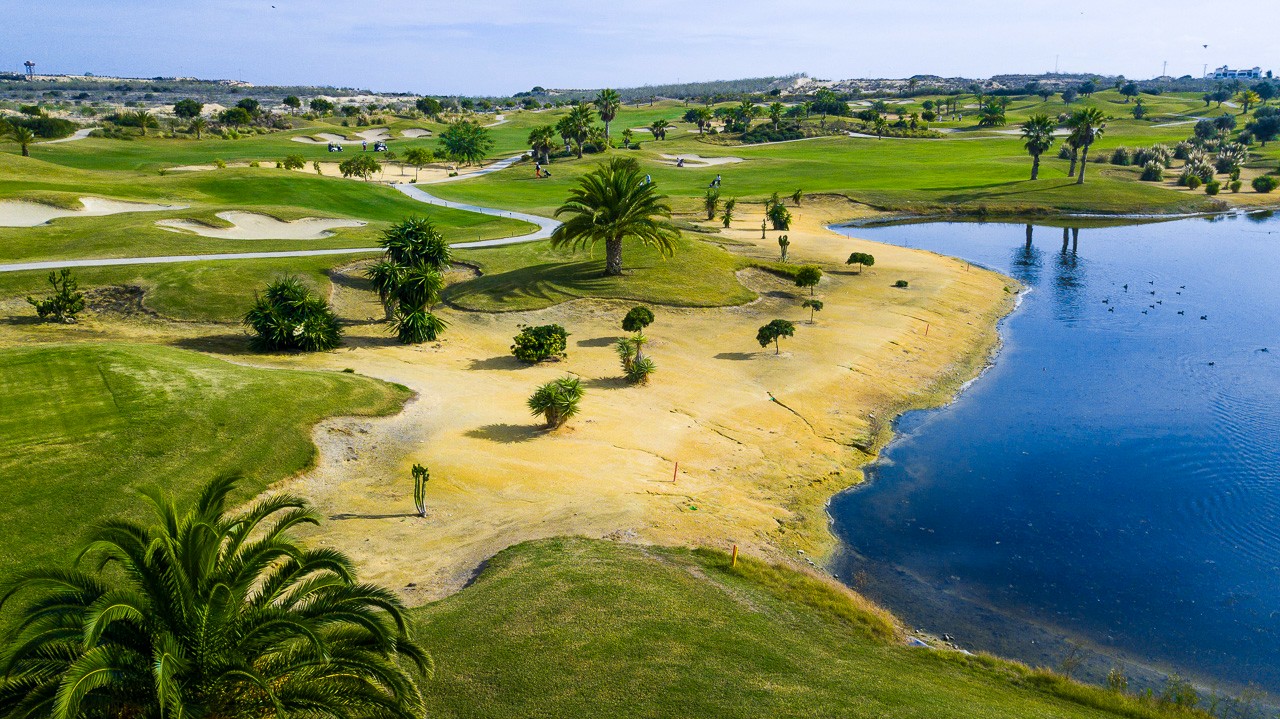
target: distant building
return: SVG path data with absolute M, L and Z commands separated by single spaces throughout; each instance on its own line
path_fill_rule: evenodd
M 1214 70 L 1210 76 L 1214 79 L 1258 79 L 1262 77 L 1262 71 L 1258 66 L 1251 69 L 1231 69 L 1225 65 Z

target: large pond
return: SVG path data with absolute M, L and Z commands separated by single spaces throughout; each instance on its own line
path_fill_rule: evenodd
M 915 626 L 969 648 L 990 651 L 1057 668 L 1068 655 L 1088 658 L 1081 672 L 1095 680 L 1116 664 L 1152 682 L 1171 672 L 1232 693 L 1250 684 L 1280 696 L 1280 282 L 1280 219 L 1257 214 L 1112 227 L 1064 228 L 997 223 L 943 223 L 841 229 L 851 235 L 960 257 L 1014 276 L 1029 288 L 1020 306 L 1002 325 L 1003 346 L 990 369 L 947 408 L 907 414 L 898 423 L 899 434 L 868 474 L 869 482 L 831 500 L 833 527 L 845 546 L 834 570 Z M 892 268 L 877 268 L 887 282 Z

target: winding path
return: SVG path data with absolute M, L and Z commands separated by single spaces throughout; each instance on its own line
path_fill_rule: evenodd
M 182 255 L 119 258 L 77 259 L 0 264 L 0 273 L 21 271 L 52 270 L 67 267 L 89 267 L 164 264 L 191 262 L 302 257 L 350 254 L 381 253 L 382 247 L 352 248 Z M 538 229 L 531 233 L 512 237 L 451 244 L 453 248 L 468 249 L 500 246 L 547 239 L 561 223 L 555 220 L 541 216 L 453 202 L 436 197 L 411 184 L 393 184 L 394 188 L 412 199 L 431 205 L 528 222 L 537 225 Z M 438 180 L 431 184 L 455 181 L 492 173 L 508 168 L 524 155 L 520 155 L 499 161 L 476 172 Z
M 56 144 L 77 141 L 85 139 L 89 137 L 91 132 L 99 128 L 93 127 L 77 130 L 71 135 L 67 137 L 51 140 L 44 141 L 34 144 Z

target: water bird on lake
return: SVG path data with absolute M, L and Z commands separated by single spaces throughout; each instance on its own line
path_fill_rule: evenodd
M 1149 294 L 1154 295 L 1157 293 L 1153 290 L 1149 292 Z
M 1109 304 L 1109 298 L 1106 298 L 1102 300 L 1103 305 L 1104 304 Z
M 1126 283 L 1127 284 L 1123 285 L 1124 290 L 1127 291 L 1129 287 L 1130 286 Z
M 1110 308 L 1109 306 L 1108 311 L 1109 312 L 1114 312 L 1114 308 Z
M 1215 366 L 1215 362 L 1211 361 L 1207 363 L 1209 367 L 1210 366 Z
M 1142 310 L 1141 313 L 1145 315 L 1148 314 L 1148 310 Z
M 1202 320 L 1207 320 L 1207 315 L 1203 315 L 1199 318 Z
M 1185 315 L 1185 311 L 1178 311 L 1177 314 L 1180 315 Z

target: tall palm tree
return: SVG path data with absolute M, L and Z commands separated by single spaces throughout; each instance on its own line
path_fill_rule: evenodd
M 581 159 L 583 155 L 583 146 L 589 137 L 594 116 L 591 104 L 579 104 L 571 109 L 566 117 L 568 121 L 568 127 L 571 131 L 570 139 L 574 142 L 577 157 Z
M 768 112 L 769 117 L 773 125 L 774 130 L 778 131 L 782 117 L 785 111 L 785 106 L 780 102 L 775 102 L 769 105 Z
M 63 719 L 121 717 L 212 719 L 222 717 L 305 716 L 344 719 L 351 716 L 413 719 L 425 713 L 416 678 L 429 671 L 429 657 L 409 636 L 402 604 L 391 591 L 356 581 L 354 567 L 344 554 L 327 548 L 306 549 L 290 540 L 288 531 L 320 520 L 301 498 L 283 494 L 264 499 L 237 513 L 228 512 L 225 504 L 237 481 L 227 476 L 210 482 L 184 513 L 158 492 L 147 493 L 156 516 L 150 525 L 124 519 L 107 520 L 97 528 L 84 552 L 95 557 L 94 569 L 38 569 L 22 573 L 4 600 L 14 614 L 0 670 L 0 713 L 8 717 Z
M 208 122 L 203 116 L 197 116 L 190 121 L 190 130 L 195 132 L 197 140 L 201 139 L 202 132 L 208 127 Z
M 533 128 L 527 138 L 534 156 L 543 164 L 548 164 L 550 160 L 550 153 L 555 143 L 556 129 L 550 125 Z
M 668 220 L 672 212 L 652 182 L 645 185 L 640 165 L 633 158 L 615 158 L 583 176 L 567 201 L 556 210 L 555 217 L 568 217 L 551 237 L 552 247 L 589 248 L 600 242 L 605 243 L 606 259 L 605 276 L 622 275 L 623 240 L 632 238 L 655 248 L 664 256 L 671 256 L 679 233 Z
M 596 107 L 601 119 L 604 123 L 604 134 L 606 138 L 610 138 L 610 123 L 614 119 L 621 104 L 621 97 L 617 92 L 611 89 L 603 89 L 592 102 Z
M 1056 123 L 1045 114 L 1037 114 L 1032 116 L 1021 126 L 1021 133 L 1024 140 L 1024 148 L 1033 158 L 1033 163 L 1030 180 L 1038 180 L 1041 155 L 1050 149 L 1054 141 L 1053 133 L 1056 128 Z
M 29 147 L 36 139 L 34 132 L 28 128 L 16 125 L 9 125 L 7 132 L 5 134 L 20 146 L 21 155 L 24 157 L 30 157 Z
M 1105 132 L 1105 115 L 1098 107 L 1087 107 L 1074 112 L 1067 122 L 1068 127 L 1072 128 L 1072 136 L 1076 144 L 1081 150 L 1080 164 L 1077 184 L 1083 184 L 1087 165 L 1087 156 L 1089 148 L 1094 141 Z
M 1253 90 L 1243 90 L 1236 95 L 1235 99 L 1237 103 L 1241 105 L 1241 115 L 1248 114 L 1250 108 L 1255 105 L 1260 104 L 1262 100 L 1259 94 Z
M 658 119 L 651 124 L 649 129 L 656 140 L 664 140 L 667 132 L 671 125 L 666 119 Z
M 695 113 L 696 123 L 699 129 L 699 135 L 704 134 L 705 129 L 709 126 L 714 116 L 712 110 L 707 107 L 697 108 Z

